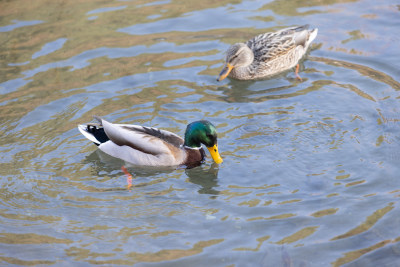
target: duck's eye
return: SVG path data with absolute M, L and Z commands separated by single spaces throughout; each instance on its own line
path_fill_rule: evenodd
M 236 53 L 235 55 L 231 57 L 229 63 L 230 61 L 230 63 L 234 61 L 238 56 Z

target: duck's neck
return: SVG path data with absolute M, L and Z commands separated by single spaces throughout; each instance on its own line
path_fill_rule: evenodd
M 238 67 L 234 68 L 231 72 L 231 77 L 237 79 L 243 79 L 247 77 L 250 78 L 252 75 L 251 67 L 249 66 L 245 66 L 247 67 Z
M 190 148 L 196 149 L 201 148 L 201 143 L 194 138 L 193 138 L 186 136 L 185 137 L 184 146 Z

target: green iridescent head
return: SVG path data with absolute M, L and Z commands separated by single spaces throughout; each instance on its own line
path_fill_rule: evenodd
M 218 152 L 217 139 L 217 131 L 214 125 L 208 121 L 204 120 L 196 121 L 189 124 L 186 129 L 185 134 L 184 146 L 192 148 L 197 148 L 204 144 L 208 149 L 214 161 L 218 164 L 222 162 L 222 158 L 220 156 Z

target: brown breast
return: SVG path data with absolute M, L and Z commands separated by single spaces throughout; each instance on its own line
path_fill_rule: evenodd
M 205 157 L 205 152 L 203 148 L 197 149 L 184 148 L 187 154 L 186 162 L 185 160 L 184 164 L 189 167 L 193 167 L 197 166 L 201 164 Z

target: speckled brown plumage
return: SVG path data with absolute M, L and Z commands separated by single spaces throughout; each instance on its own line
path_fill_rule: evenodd
M 274 75 L 286 70 L 294 67 L 306 52 L 311 42 L 315 39 L 318 29 L 309 30 L 307 25 L 304 26 L 288 28 L 275 32 L 271 32 L 258 35 L 245 43 L 238 43 L 233 45 L 228 49 L 226 59 L 226 64 L 219 77 L 218 80 L 224 79 L 228 73 L 230 77 L 241 80 L 246 80 L 262 78 Z

